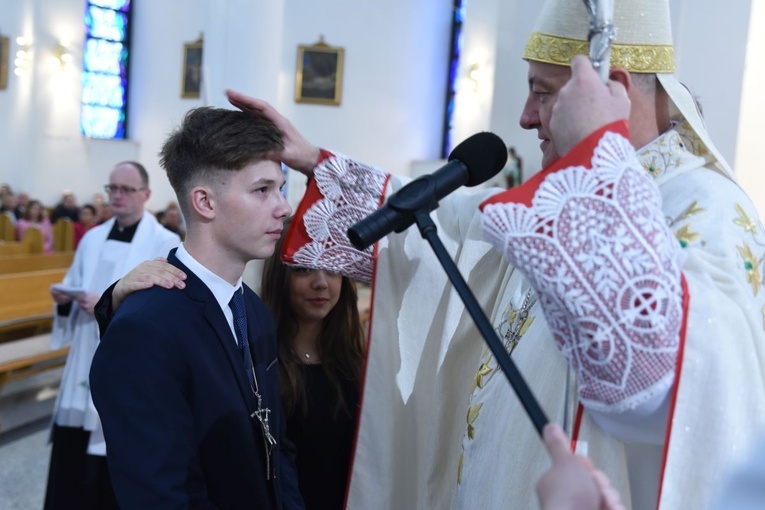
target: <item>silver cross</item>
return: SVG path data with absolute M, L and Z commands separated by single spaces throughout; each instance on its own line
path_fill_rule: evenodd
M 272 411 L 267 407 L 262 407 L 262 400 L 260 394 L 256 393 L 257 401 L 258 399 L 257 409 L 251 414 L 251 418 L 257 419 L 260 425 L 264 441 L 264 445 L 266 453 L 267 469 L 267 479 L 270 480 L 272 476 L 272 465 L 271 458 L 273 450 L 277 443 L 270 431 L 269 422 L 269 413 Z

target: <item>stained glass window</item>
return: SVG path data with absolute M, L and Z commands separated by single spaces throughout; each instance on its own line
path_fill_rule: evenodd
M 130 0 L 92 0 L 88 2 L 88 4 L 96 6 L 104 7 L 110 9 L 118 11 L 127 12 L 130 10 Z
M 451 34 L 448 77 L 446 99 L 443 136 L 442 141 L 442 157 L 447 158 L 452 150 L 453 142 L 453 119 L 458 76 L 463 42 L 463 25 L 467 0 L 454 0 L 453 5 L 452 34 Z
M 84 136 L 93 138 L 122 139 L 126 138 L 127 116 L 127 97 L 130 35 L 129 31 L 130 13 L 130 0 L 90 0 L 86 2 L 85 15 L 86 38 L 84 48 L 84 56 L 82 80 L 81 113 L 81 131 Z

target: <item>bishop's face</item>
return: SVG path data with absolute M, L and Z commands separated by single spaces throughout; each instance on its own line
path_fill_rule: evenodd
M 533 61 L 529 61 L 528 81 L 529 93 L 520 118 L 521 127 L 528 130 L 536 130 L 541 141 L 540 146 L 542 153 L 542 168 L 546 167 L 560 157 L 552 141 L 549 126 L 553 106 L 557 99 L 557 94 L 570 78 L 571 72 L 569 67 L 543 63 Z

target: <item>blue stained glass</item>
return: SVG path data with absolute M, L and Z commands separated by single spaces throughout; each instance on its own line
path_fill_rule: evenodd
M 128 26 L 129 22 L 130 0 L 91 0 L 86 2 L 85 17 L 86 39 L 83 58 L 82 88 L 81 97 L 81 132 L 85 137 L 104 139 L 124 139 L 126 135 L 127 114 L 126 109 L 128 80 L 127 73 L 129 49 L 127 44 L 129 40 Z
M 91 105 L 100 105 L 121 108 L 125 105 L 125 99 L 126 93 L 123 80 L 120 76 L 99 74 L 84 72 L 82 78 L 82 102 Z
M 442 140 L 442 157 L 446 158 L 451 151 L 453 139 L 453 119 L 455 104 L 455 99 L 460 61 L 463 45 L 463 37 L 462 26 L 465 18 L 467 5 L 467 0 L 453 0 L 452 38 L 451 45 L 451 50 L 446 99 L 446 106 L 444 114 L 444 130 Z
M 454 6 L 454 23 L 460 23 L 464 22 L 466 11 L 466 2 L 464 3 L 459 1 L 455 1 Z
M 99 39 L 88 39 L 85 44 L 84 67 L 86 71 L 97 72 L 120 75 L 125 73 L 125 68 L 127 60 L 127 51 L 122 43 L 113 42 Z
M 85 22 L 87 29 L 87 35 L 94 38 L 108 39 L 114 41 L 124 41 L 127 34 L 127 18 L 126 14 L 107 9 L 90 6 L 86 13 Z
M 125 12 L 129 11 L 130 7 L 130 0 L 90 0 L 90 4 L 111 9 Z
M 81 116 L 81 129 L 83 135 L 92 138 L 103 138 L 107 139 L 120 138 L 124 138 L 124 114 L 122 110 L 99 106 L 83 105 Z

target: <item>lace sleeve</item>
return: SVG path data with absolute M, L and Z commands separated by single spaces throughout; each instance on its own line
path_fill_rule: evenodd
M 360 252 L 353 246 L 347 236 L 347 229 L 376 210 L 384 200 L 384 192 L 389 176 L 380 170 L 336 153 L 321 161 L 314 171 L 314 178 L 310 185 L 316 187 L 313 193 L 306 193 L 309 204 L 302 204 L 297 215 L 302 218 L 305 235 L 296 246 L 289 247 L 284 257 L 285 263 L 319 268 L 342 274 L 361 281 L 371 281 L 374 258 L 374 245 Z
M 592 158 L 590 170 L 581 166 L 569 167 L 550 174 L 536 190 L 530 206 L 514 203 L 496 203 L 485 206 L 483 221 L 486 238 L 528 277 L 540 295 L 540 301 L 557 346 L 578 374 L 580 398 L 585 405 L 598 411 L 619 412 L 634 408 L 672 385 L 683 315 L 679 245 L 665 223 L 658 189 L 641 167 L 628 140 L 608 131 L 599 141 Z

